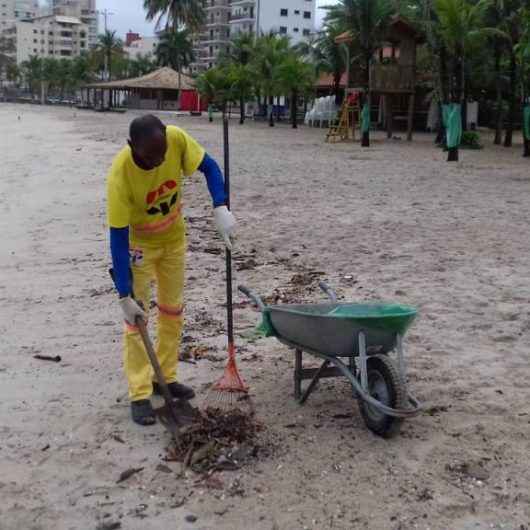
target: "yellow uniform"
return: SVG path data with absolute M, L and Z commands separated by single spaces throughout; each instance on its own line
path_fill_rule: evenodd
M 157 353 L 166 382 L 171 383 L 177 380 L 176 372 L 183 324 L 183 289 L 186 241 L 184 220 L 182 214 L 182 178 L 196 172 L 204 157 L 204 149 L 192 138 L 182 130 L 173 126 L 166 126 L 167 150 L 164 162 L 153 170 L 144 170 L 137 166 L 133 159 L 130 147 L 126 147 L 116 156 L 107 178 L 108 222 L 110 228 L 130 228 L 130 257 L 133 276 L 133 288 L 135 297 L 148 311 L 150 304 L 151 284 L 154 279 L 157 284 L 158 326 Z M 126 322 L 124 341 L 125 369 L 129 384 L 129 396 L 132 401 L 147 399 L 152 393 L 153 372 L 137 329 Z

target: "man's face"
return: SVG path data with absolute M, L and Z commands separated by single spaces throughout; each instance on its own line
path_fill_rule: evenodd
M 167 149 L 167 142 L 165 132 L 160 131 L 152 134 L 151 136 L 134 145 L 129 141 L 133 154 L 135 160 L 142 169 L 151 170 L 159 166 L 164 162 Z

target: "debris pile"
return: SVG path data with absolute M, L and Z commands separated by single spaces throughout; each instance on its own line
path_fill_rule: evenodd
M 238 409 L 227 411 L 211 407 L 202 412 L 195 409 L 195 415 L 192 422 L 180 429 L 178 443 L 169 448 L 167 460 L 181 462 L 186 466 L 199 473 L 238 469 L 259 455 L 260 449 L 257 438 L 263 427 L 260 423 L 256 422 L 254 416 L 245 414 Z

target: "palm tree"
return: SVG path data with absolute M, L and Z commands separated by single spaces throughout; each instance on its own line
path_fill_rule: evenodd
M 63 101 L 66 90 L 70 90 L 74 86 L 73 77 L 73 63 L 70 59 L 63 58 L 58 61 L 57 70 L 57 78 L 56 83 L 59 89 L 59 97 Z
M 104 59 L 106 75 L 109 82 L 112 78 L 112 73 L 113 59 L 123 56 L 123 41 L 116 36 L 116 31 L 106 30 L 104 34 L 99 35 L 96 49 L 96 53 L 99 57 Z
M 300 53 L 305 60 L 314 67 L 315 76 L 318 77 L 323 73 L 331 74 L 333 78 L 333 93 L 338 96 L 340 88 L 340 82 L 344 73 L 347 69 L 346 58 L 348 54 L 344 47 L 348 45 L 340 45 L 335 42 L 335 38 L 342 32 L 336 25 L 330 24 L 326 24 L 323 31 L 315 38 L 311 38 L 298 44 L 294 47 L 296 51 Z
M 522 16 L 523 12 L 521 0 L 496 0 L 496 4 L 498 9 L 498 16 L 496 28 L 501 36 L 496 36 L 500 50 L 500 55 L 508 51 L 509 61 L 509 110 L 504 142 L 504 147 L 511 147 L 512 143 L 514 124 L 516 118 L 517 106 L 517 98 L 519 90 L 518 82 L 519 74 L 517 51 L 523 25 Z M 499 67 L 498 78 L 498 84 L 500 89 L 500 81 L 501 73 Z M 502 124 L 502 114 L 497 120 Z M 500 136 L 498 139 L 500 144 Z
M 144 8 L 147 12 L 146 17 L 148 21 L 152 21 L 156 19 L 156 25 L 160 28 L 165 19 L 166 30 L 170 28 L 174 30 L 178 29 L 181 25 L 185 25 L 190 31 L 196 31 L 200 29 L 203 24 L 205 17 L 201 0 L 144 0 Z
M 11 62 L 13 63 L 8 64 L 6 68 L 6 79 L 11 82 L 17 84 L 18 84 L 21 74 L 20 68 L 18 66 L 15 62 Z
M 21 64 L 22 75 L 29 89 L 32 99 L 33 99 L 36 86 L 37 86 L 41 83 L 43 74 L 42 69 L 42 60 L 37 56 L 34 55 L 29 57 L 29 59 Z
M 196 87 L 200 94 L 211 104 L 215 103 L 219 106 L 224 114 L 226 110 L 227 103 L 234 100 L 233 85 L 230 78 L 227 67 L 215 67 L 206 71 L 196 79 Z
M 232 63 L 227 66 L 227 73 L 231 88 L 234 100 L 239 102 L 240 112 L 240 124 L 244 124 L 245 118 L 245 103 L 253 96 L 255 82 L 254 75 L 249 65 L 246 65 L 238 63 Z
M 315 77 L 315 72 L 313 67 L 309 64 L 303 61 L 300 56 L 291 51 L 285 58 L 279 68 L 278 74 L 280 86 L 285 93 L 290 95 L 291 122 L 293 128 L 297 128 L 297 121 L 298 99 L 299 95 L 308 93 L 313 89 Z
M 16 51 L 15 46 L 13 41 L 2 36 L 0 36 L 0 81 L 3 81 L 4 75 L 7 79 L 7 73 L 8 69 L 15 61 L 12 55 Z
M 439 33 L 449 54 L 452 58 L 452 74 L 449 89 L 453 103 L 462 104 L 464 109 L 461 115 L 463 130 L 467 125 L 467 107 L 466 58 L 485 37 L 500 35 L 500 33 L 492 28 L 485 27 L 486 10 L 489 0 L 481 0 L 473 5 L 466 0 L 435 0 L 435 8 L 439 22 Z M 458 146 L 449 149 L 448 161 L 458 161 Z
M 368 113 L 370 106 L 370 96 L 369 91 L 370 69 L 372 59 L 377 49 L 381 46 L 393 12 L 393 7 L 390 0 L 340 0 L 336 5 L 326 7 L 327 13 L 325 23 L 335 25 L 340 31 L 350 31 L 354 42 L 358 45 L 362 60 L 361 66 L 364 71 L 364 105 L 368 105 Z M 370 146 L 369 131 L 364 131 L 361 144 L 366 147 Z
M 523 134 L 524 146 L 523 157 L 530 157 L 530 106 L 528 88 L 529 90 L 530 66 L 530 8 L 523 8 L 521 11 L 521 35 L 516 50 L 521 72 L 522 86 L 524 106 L 523 109 Z
M 139 77 L 147 74 L 151 72 L 156 68 L 156 64 L 151 55 L 152 54 L 138 54 L 135 59 L 129 60 L 128 67 L 128 76 L 133 77 Z
M 183 67 L 187 67 L 194 59 L 193 48 L 188 30 L 166 30 L 161 36 L 155 52 L 157 63 L 161 66 L 169 66 L 178 72 L 178 83 L 179 95 L 181 90 L 181 72 Z
M 90 57 L 87 53 L 84 53 L 79 56 L 75 57 L 72 61 L 71 68 L 71 74 L 72 84 L 74 88 L 79 88 L 81 85 L 89 83 L 93 79 L 93 74 Z
M 239 32 L 230 40 L 229 45 L 226 51 L 220 55 L 218 63 L 229 66 L 230 75 L 235 85 L 235 90 L 239 95 L 240 117 L 240 124 L 244 124 L 245 118 L 245 103 L 250 96 L 254 85 L 253 78 L 251 70 L 248 66 L 255 51 L 255 36 L 251 33 Z
M 256 42 L 255 54 L 252 61 L 252 69 L 255 74 L 257 82 L 270 106 L 269 125 L 274 127 L 274 119 L 272 109 L 274 101 L 274 96 L 279 94 L 279 69 L 290 47 L 288 38 L 279 36 L 274 34 L 269 34 L 260 37 Z

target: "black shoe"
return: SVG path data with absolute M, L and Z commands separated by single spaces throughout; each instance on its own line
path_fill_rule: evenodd
M 186 400 L 190 400 L 195 397 L 195 393 L 193 389 L 177 382 L 174 382 L 167 385 L 170 392 L 173 398 Z M 161 390 L 159 384 L 153 381 L 153 392 L 156 394 L 161 395 Z
M 131 401 L 131 412 L 133 421 L 138 424 L 144 426 L 148 426 L 152 425 L 156 423 L 156 417 L 150 400 L 144 399 L 145 400 Z

